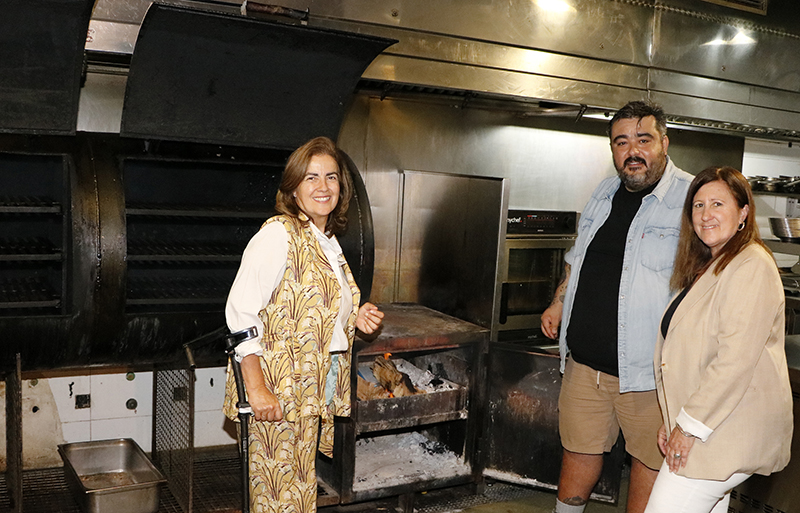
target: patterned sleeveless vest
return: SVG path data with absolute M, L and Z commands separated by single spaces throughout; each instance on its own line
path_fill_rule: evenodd
M 332 360 L 329 348 L 340 307 L 341 297 L 339 282 L 331 265 L 340 265 L 337 261 L 329 264 L 306 217 L 301 213 L 300 219 L 280 215 L 269 219 L 266 223 L 279 222 L 286 228 L 289 242 L 286 269 L 280 283 L 273 292 L 269 304 L 258 314 L 264 324 L 261 365 L 266 385 L 277 397 L 283 408 L 284 419 L 292 423 L 300 416 L 321 416 L 321 428 L 319 450 L 328 456 L 332 456 L 333 442 L 333 415 L 349 416 L 351 411 L 350 396 L 350 372 L 355 325 L 360 299 L 360 293 L 347 263 L 342 259 L 341 263 L 352 293 L 353 305 L 345 330 L 349 341 L 347 352 L 339 353 L 335 379 L 328 380 Z M 234 421 L 237 417 L 236 403 L 238 399 L 232 371 L 229 362 L 223 413 Z M 332 400 L 326 405 L 325 396 L 326 381 L 334 383 Z

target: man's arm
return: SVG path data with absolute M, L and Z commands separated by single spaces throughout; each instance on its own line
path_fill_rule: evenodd
M 549 307 L 543 313 L 541 319 L 541 331 L 549 338 L 556 339 L 558 335 L 558 329 L 560 325 L 563 311 L 563 303 L 565 298 L 566 290 L 570 275 L 571 269 L 570 264 L 565 264 L 565 268 L 564 277 L 557 287 L 552 301 Z

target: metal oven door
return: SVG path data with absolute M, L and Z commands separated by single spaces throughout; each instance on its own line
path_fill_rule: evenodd
M 512 341 L 541 339 L 540 325 L 541 315 L 550 304 L 556 289 L 563 275 L 565 253 L 574 243 L 574 236 L 552 236 L 541 236 L 510 237 L 506 239 L 503 258 L 501 259 L 498 277 L 501 293 L 493 337 L 494 341 Z M 550 343 L 545 338 L 541 343 Z

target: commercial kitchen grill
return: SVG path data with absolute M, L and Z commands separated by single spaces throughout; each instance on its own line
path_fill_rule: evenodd
M 349 99 L 363 70 L 391 41 L 380 38 L 306 27 L 220 12 L 154 3 L 146 14 L 130 63 L 120 133 L 76 133 L 78 101 L 84 60 L 83 48 L 93 1 L 85 0 L 12 0 L 0 27 L 4 34 L 14 35 L 4 47 L 0 83 L 0 131 L 0 267 L 0 371 L 8 372 L 16 354 L 20 353 L 23 371 L 105 364 L 147 365 L 174 358 L 184 342 L 224 324 L 223 306 L 247 241 L 271 214 L 282 169 L 290 152 L 310 138 L 323 134 L 335 139 Z M 355 187 L 347 233 L 339 239 L 365 298 L 370 294 L 373 264 L 372 224 L 366 191 L 355 165 L 347 159 Z M 215 347 L 196 355 L 200 364 L 224 362 L 224 352 Z
M 21 509 L 21 403 L 18 392 L 23 372 L 105 365 L 151 368 L 156 362 L 173 361 L 182 351 L 182 344 L 223 325 L 225 299 L 247 241 L 272 213 L 279 178 L 288 155 L 306 141 L 321 134 L 335 140 L 353 91 L 364 69 L 392 40 L 314 28 L 224 12 L 157 3 L 151 5 L 140 28 L 128 69 L 119 129 L 104 133 L 76 131 L 82 84 L 88 80 L 84 47 L 94 0 L 10 0 L 5 3 L 0 31 L 5 37 L 0 52 L 0 250 L 0 367 L 7 380 L 8 481 L 13 510 Z M 352 160 L 345 159 L 354 183 L 348 229 L 339 241 L 365 298 L 369 297 L 373 268 L 372 222 L 365 187 Z M 198 365 L 219 365 L 226 359 L 221 345 L 194 354 Z M 99 125 L 115 126 L 112 118 Z M 96 104 L 81 105 L 90 111 Z
M 0 249 L 0 372 L 7 373 L 8 488 L 14 511 L 21 507 L 21 372 L 101 365 L 149 367 L 181 358 L 184 343 L 224 325 L 223 305 L 245 243 L 271 213 L 279 175 L 289 152 L 312 137 L 323 134 L 335 139 L 353 89 L 364 69 L 392 41 L 154 2 L 141 25 L 128 73 L 119 133 L 76 132 L 76 121 L 91 0 L 9 0 L 0 23 L 0 33 L 11 35 L 0 50 L 0 111 L 10 114 L 0 119 Z M 385 329 L 373 344 L 357 347 L 354 369 L 385 352 L 393 352 L 419 368 L 433 370 L 459 387 L 427 395 L 357 402 L 355 372 L 353 418 L 337 420 L 335 457 L 318 463 L 319 474 L 346 503 L 480 481 L 484 470 L 506 468 L 502 454 L 517 447 L 486 445 L 498 425 L 488 415 L 505 402 L 535 391 L 501 381 L 498 397 L 491 394 L 487 382 L 499 377 L 525 381 L 527 373 L 540 371 L 512 356 L 513 374 L 488 346 L 488 329 L 418 306 L 388 305 Z M 353 161 L 347 161 L 356 192 L 348 213 L 349 229 L 339 240 L 365 300 L 369 295 L 373 270 L 373 233 L 367 192 Z M 404 449 L 422 450 L 409 457 L 412 465 L 433 455 L 447 458 L 429 474 L 409 473 L 395 463 L 390 481 L 364 464 L 372 461 L 370 450 L 398 440 Z M 198 366 L 223 364 L 225 351 L 212 345 L 193 354 Z M 185 406 L 180 385 L 159 386 L 176 406 Z M 183 508 L 195 499 L 191 492 L 177 493 Z M 547 418 L 532 421 L 548 429 Z M 543 408 L 542 415 L 552 417 L 554 410 Z

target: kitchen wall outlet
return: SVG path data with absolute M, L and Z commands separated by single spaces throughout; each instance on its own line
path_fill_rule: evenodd
M 90 408 L 91 404 L 91 394 L 76 394 L 75 397 L 75 408 L 78 409 Z

